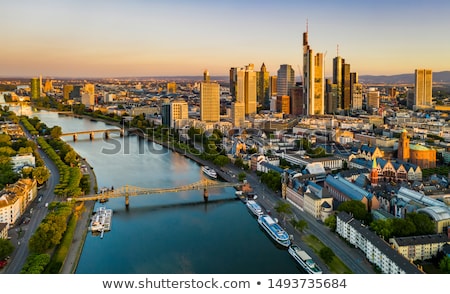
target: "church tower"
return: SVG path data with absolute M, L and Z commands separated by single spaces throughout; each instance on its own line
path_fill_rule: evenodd
M 373 159 L 372 167 L 371 171 L 370 176 L 371 185 L 373 186 L 377 186 L 378 184 L 378 172 L 376 158 Z
M 398 149 L 397 158 L 401 161 L 405 161 L 405 162 L 409 161 L 410 155 L 410 140 L 409 140 L 407 131 L 404 129 L 403 129 L 398 142 Z

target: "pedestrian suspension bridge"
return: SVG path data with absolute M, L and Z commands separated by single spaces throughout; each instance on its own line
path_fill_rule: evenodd
M 207 179 L 203 179 L 199 181 L 191 184 L 176 187 L 168 188 L 146 188 L 126 185 L 121 187 L 112 189 L 108 189 L 97 194 L 89 195 L 82 196 L 69 199 L 67 200 L 82 201 L 96 201 L 105 202 L 111 198 L 116 198 L 125 197 L 125 204 L 128 208 L 129 204 L 129 198 L 131 197 L 147 195 L 152 194 L 158 194 L 175 192 L 179 192 L 191 190 L 203 190 L 203 196 L 205 201 L 209 200 L 208 199 L 208 189 L 230 187 L 234 187 L 241 186 L 243 183 L 220 182 Z

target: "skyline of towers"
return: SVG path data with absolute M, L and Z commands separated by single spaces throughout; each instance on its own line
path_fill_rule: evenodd
M 415 89 L 414 104 L 414 108 L 428 108 L 432 106 L 432 69 L 415 69 Z

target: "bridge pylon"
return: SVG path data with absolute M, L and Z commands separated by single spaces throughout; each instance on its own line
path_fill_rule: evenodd
M 125 188 L 125 205 L 128 209 L 129 205 L 129 196 L 128 185 L 126 185 Z

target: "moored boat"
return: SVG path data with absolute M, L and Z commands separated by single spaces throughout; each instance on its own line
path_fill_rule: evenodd
M 217 178 L 217 172 L 212 168 L 208 166 L 202 166 L 202 172 L 212 178 L 215 179 Z
M 281 228 L 281 227 L 271 216 L 267 215 L 262 215 L 258 217 L 258 222 L 263 229 L 268 233 L 271 238 L 279 244 L 285 247 L 287 247 L 291 244 L 289 236 L 287 232 Z
M 247 200 L 246 205 L 251 212 L 256 216 L 260 216 L 264 214 L 263 210 L 259 204 L 254 200 Z
M 293 244 L 289 246 L 288 251 L 291 256 L 297 261 L 297 263 L 301 265 L 304 270 L 310 274 L 322 274 L 322 270 L 319 267 L 305 251 L 301 249 L 298 245 Z
M 95 214 L 92 216 L 89 228 L 90 231 L 94 233 L 97 232 L 101 232 L 108 231 L 112 228 L 111 227 L 112 209 L 106 209 L 106 208 L 102 206 L 97 209 Z

